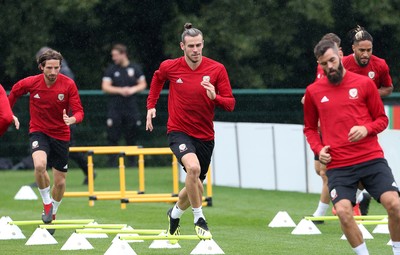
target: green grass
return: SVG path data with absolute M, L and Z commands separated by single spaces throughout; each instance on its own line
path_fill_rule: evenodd
M 214 237 L 214 239 L 226 254 L 244 255 L 251 254 L 304 254 L 311 255 L 315 254 L 336 255 L 354 254 L 347 241 L 339 240 L 342 235 L 338 222 L 327 222 L 323 225 L 317 225 L 323 235 L 291 235 L 292 228 L 271 228 L 267 226 L 278 211 L 286 210 L 297 224 L 306 215 L 310 215 L 314 210 L 319 199 L 319 195 L 290 192 L 285 192 L 230 188 L 224 187 L 213 187 L 213 207 L 203 208 Z M 59 219 L 66 219 L 93 218 L 99 223 L 125 223 L 139 229 L 155 229 L 166 228 L 166 211 L 172 205 L 165 203 L 137 204 L 128 204 L 126 210 L 121 210 L 119 201 L 97 201 L 94 207 L 88 207 L 88 198 L 65 198 L 57 215 Z M 0 216 L 9 216 L 14 220 L 27 220 L 40 219 L 42 207 L 41 200 L 33 201 L 17 201 L 12 199 L 20 187 L 33 181 L 33 172 L 9 171 L 0 171 Z M 58 230 L 55 234 L 58 245 L 25 246 L 26 240 L 0 240 L 0 254 L 103 254 L 108 248 L 114 235 L 109 235 L 109 239 L 88 239 L 95 249 L 82 251 L 60 251 L 62 246 L 74 230 Z M 146 173 L 146 193 L 172 192 L 172 178 L 169 168 L 147 168 Z M 180 241 L 182 249 L 149 249 L 150 241 L 130 244 L 137 254 L 189 254 L 199 241 Z M 97 169 L 98 176 L 96 180 L 96 190 L 117 190 L 119 179 L 117 169 Z M 374 234 L 374 239 L 366 241 L 371 254 L 392 254 L 391 247 L 386 245 L 390 238 L 384 234 Z M 67 191 L 86 190 L 82 183 L 83 176 L 80 170 L 72 169 L 69 173 L 67 180 Z M 181 223 L 181 234 L 194 234 L 192 213 L 188 211 L 183 216 Z M 137 189 L 137 170 L 127 169 L 128 188 L 133 190 Z M 383 208 L 375 202 L 371 202 L 370 214 L 384 214 Z M 33 232 L 36 226 L 24 226 L 20 228 L 28 239 Z M 375 226 L 367 226 L 371 233 Z

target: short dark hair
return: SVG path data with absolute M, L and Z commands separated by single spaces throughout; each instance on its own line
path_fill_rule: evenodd
M 338 53 L 338 48 L 335 42 L 331 40 L 322 40 L 318 42 L 318 43 L 314 48 L 314 54 L 317 59 L 325 54 L 328 49 L 332 49 Z
M 40 69 L 40 66 L 44 67 L 46 63 L 47 60 L 59 60 L 61 65 L 63 58 L 60 52 L 50 49 L 49 49 L 45 51 L 37 58 L 37 61 L 39 69 Z
M 118 44 L 114 44 L 112 48 L 112 50 L 115 50 L 122 54 L 126 54 L 127 55 L 128 53 L 127 46 L 123 44 L 117 43 Z
M 185 37 L 188 36 L 194 37 L 199 35 L 203 36 L 203 34 L 199 29 L 192 27 L 194 26 L 190 23 L 186 23 L 184 26 L 184 30 L 181 36 L 181 40 L 184 44 L 185 42 Z
M 339 48 L 341 44 L 341 40 L 340 37 L 333 33 L 328 33 L 324 35 L 321 39 L 322 40 L 330 40 L 336 43 Z
M 368 32 L 366 29 L 360 26 L 358 24 L 357 27 L 351 30 L 349 33 L 350 38 L 353 45 L 361 41 L 365 41 L 366 40 L 371 42 L 372 44 L 373 42 L 373 37 Z

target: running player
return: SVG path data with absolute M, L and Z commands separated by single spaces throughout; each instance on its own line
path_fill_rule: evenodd
M 363 28 L 358 26 L 350 32 L 352 43 L 352 48 L 354 53 L 343 58 L 343 65 L 348 70 L 368 77 L 373 80 L 381 97 L 387 96 L 392 93 L 393 89 L 392 79 L 390 75 L 389 68 L 385 60 L 378 57 L 372 54 L 373 48 L 373 37 Z M 363 215 L 367 215 L 368 213 L 371 196 L 364 190 L 363 192 L 359 191 L 357 198 L 362 216 Z
M 168 109 L 169 115 L 167 126 L 168 138 L 170 147 L 187 173 L 184 187 L 179 194 L 179 199 L 175 206 L 168 211 L 169 226 L 168 235 L 179 235 L 179 226 L 180 218 L 186 209 L 191 205 L 194 216 L 195 231 L 199 238 L 208 239 L 212 237 L 207 225 L 202 209 L 203 182 L 206 177 L 214 146 L 214 135 L 213 122 L 215 105 L 229 111 L 233 111 L 235 103 L 226 69 L 222 64 L 201 55 L 204 44 L 203 35 L 200 30 L 187 23 L 181 36 L 180 46 L 185 56 L 176 59 L 172 59 L 162 62 L 158 70 L 154 73 L 147 102 L 147 115 L 146 130 L 153 131 L 152 119 L 156 117 L 156 104 L 164 84 L 167 80 L 170 82 L 169 89 Z
M 5 133 L 12 122 L 14 121 L 16 129 L 19 129 L 19 123 L 18 118 L 13 115 L 7 96 L 6 92 L 1 84 L 0 85 L 0 136 L 1 136 Z
M 44 207 L 42 215 L 42 219 L 45 224 L 51 223 L 55 219 L 57 211 L 63 197 L 66 185 L 66 178 L 68 167 L 68 157 L 70 134 L 70 125 L 81 122 L 84 116 L 83 110 L 77 88 L 73 80 L 59 73 L 62 62 L 62 56 L 59 52 L 52 50 L 46 50 L 37 60 L 39 68 L 43 74 L 28 77 L 17 82 L 13 87 L 10 93 L 9 98 L 10 105 L 14 106 L 18 98 L 25 94 L 30 93 L 30 126 L 29 130 L 30 142 L 34 167 L 35 178 L 42 198 Z M 47 164 L 52 167 L 53 175 L 53 187 L 50 191 L 50 179 L 46 169 Z M 71 108 L 73 115 L 71 117 L 67 115 Z
M 328 181 L 325 173 L 326 171 L 326 166 L 319 161 L 319 155 L 315 153 L 314 160 L 314 167 L 317 174 L 321 177 L 322 181 L 322 189 L 318 206 L 316 210 L 313 214 L 313 216 L 325 216 L 326 212 L 329 207 L 330 200 L 328 188 Z M 338 47 L 340 56 L 343 57 L 343 53 L 340 46 L 341 40 L 336 34 L 332 33 L 326 33 L 320 40 L 330 40 L 336 43 L 337 47 Z M 317 65 L 317 70 L 316 77 L 315 81 L 324 77 L 325 77 L 324 71 L 320 65 Z M 325 221 L 312 221 L 316 224 L 321 224 Z M 304 96 L 302 102 L 304 105 Z M 357 215 L 357 208 L 355 212 Z
M 369 254 L 361 233 L 353 217 L 352 207 L 356 202 L 356 193 L 359 182 L 365 187 L 376 200 L 382 204 L 387 211 L 391 238 L 393 242 L 393 254 L 400 254 L 400 209 L 399 190 L 377 139 L 377 134 L 383 131 L 388 126 L 388 119 L 385 113 L 382 101 L 374 84 L 369 78 L 347 71 L 343 66 L 337 45 L 333 42 L 328 40 L 323 40 L 316 45 L 314 52 L 318 62 L 324 70 L 326 76 L 307 87 L 304 105 L 304 121 L 305 125 L 304 132 L 312 150 L 319 155 L 320 161 L 327 165 L 328 184 L 332 201 L 335 206 L 343 232 L 356 254 L 363 255 Z M 318 130 L 318 121 L 320 121 L 322 140 L 320 136 Z

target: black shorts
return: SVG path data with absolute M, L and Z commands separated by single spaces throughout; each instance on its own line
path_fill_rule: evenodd
M 346 167 L 331 169 L 326 172 L 330 194 L 333 204 L 334 204 L 343 199 L 350 200 L 354 206 L 356 202 L 356 193 L 359 181 L 361 182 L 370 195 L 380 202 L 380 198 L 382 194 L 388 191 L 394 191 L 399 192 L 399 190 L 391 170 L 387 163 L 386 159 L 381 158 L 372 160 L 355 165 Z
M 68 170 L 69 143 L 69 141 L 64 141 L 53 138 L 41 132 L 34 132 L 29 134 L 30 139 L 31 151 L 33 153 L 36 151 L 42 151 L 46 152 L 47 156 L 47 166 L 54 168 L 62 172 L 67 172 Z
M 190 136 L 182 132 L 169 132 L 168 137 L 169 145 L 174 154 L 177 158 L 180 164 L 184 167 L 181 160 L 183 156 L 189 153 L 195 153 L 198 158 L 200 164 L 201 170 L 200 177 L 199 175 L 200 180 L 204 181 L 206 177 L 211 159 L 214 147 L 214 140 L 208 141 L 203 141 L 196 138 Z

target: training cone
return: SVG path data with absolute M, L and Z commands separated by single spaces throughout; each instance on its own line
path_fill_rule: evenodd
M 117 240 L 119 241 L 112 242 L 111 246 L 108 249 L 104 254 L 105 255 L 137 255 L 135 251 L 131 248 L 127 241 L 123 240 Z
M 391 233 L 389 231 L 388 224 L 378 224 L 374 229 L 372 232 L 372 233 L 383 234 L 387 234 Z M 387 218 L 386 218 L 381 221 L 387 222 Z
M 45 229 L 39 228 L 37 228 L 25 244 L 26 245 L 41 245 L 52 244 L 56 244 L 58 243 L 54 237 Z
M 6 225 L 13 220 L 8 216 L 2 216 L 0 219 L 0 229 L 1 231 L 1 226 Z
M 81 235 L 85 238 L 87 239 L 91 238 L 95 239 L 93 238 L 108 238 L 108 235 L 105 233 L 81 233 L 83 234 L 79 234 Z M 92 222 L 90 223 L 86 224 L 88 225 L 98 225 L 98 223 L 96 222 Z M 100 228 L 90 228 L 93 229 L 102 229 Z
M 75 233 L 73 233 L 62 247 L 61 250 L 85 250 L 94 249 L 94 248 L 85 237 L 79 234 Z
M 269 224 L 268 227 L 296 227 L 296 225 L 295 223 L 286 211 L 279 211 L 273 219 Z
M 0 226 L 0 240 L 4 240 L 19 239 L 24 239 L 26 238 L 19 227 L 15 225 L 10 225 L 6 223 L 7 224 L 1 225 Z
M 297 226 L 291 233 L 291 234 L 298 235 L 308 235 L 321 234 L 320 230 L 318 229 L 314 223 L 310 220 L 302 219 Z
M 192 251 L 190 254 L 194 255 L 207 254 L 225 254 L 223 251 L 213 239 L 209 240 L 201 240 L 198 244 Z
M 37 196 L 30 186 L 24 185 L 26 186 L 22 186 L 15 196 L 14 199 L 17 200 L 37 200 L 38 198 Z
M 361 232 L 362 232 L 363 237 L 364 241 L 366 239 L 374 239 L 370 232 L 366 229 L 364 225 L 360 224 L 358 224 L 358 226 Z M 346 236 L 343 234 L 341 238 L 341 240 L 347 240 Z
M 171 244 L 169 240 L 155 240 L 150 244 L 149 248 L 152 249 L 178 249 L 182 247 L 178 244 L 180 243 Z M 160 236 L 166 236 L 166 233 L 163 232 L 158 235 Z

